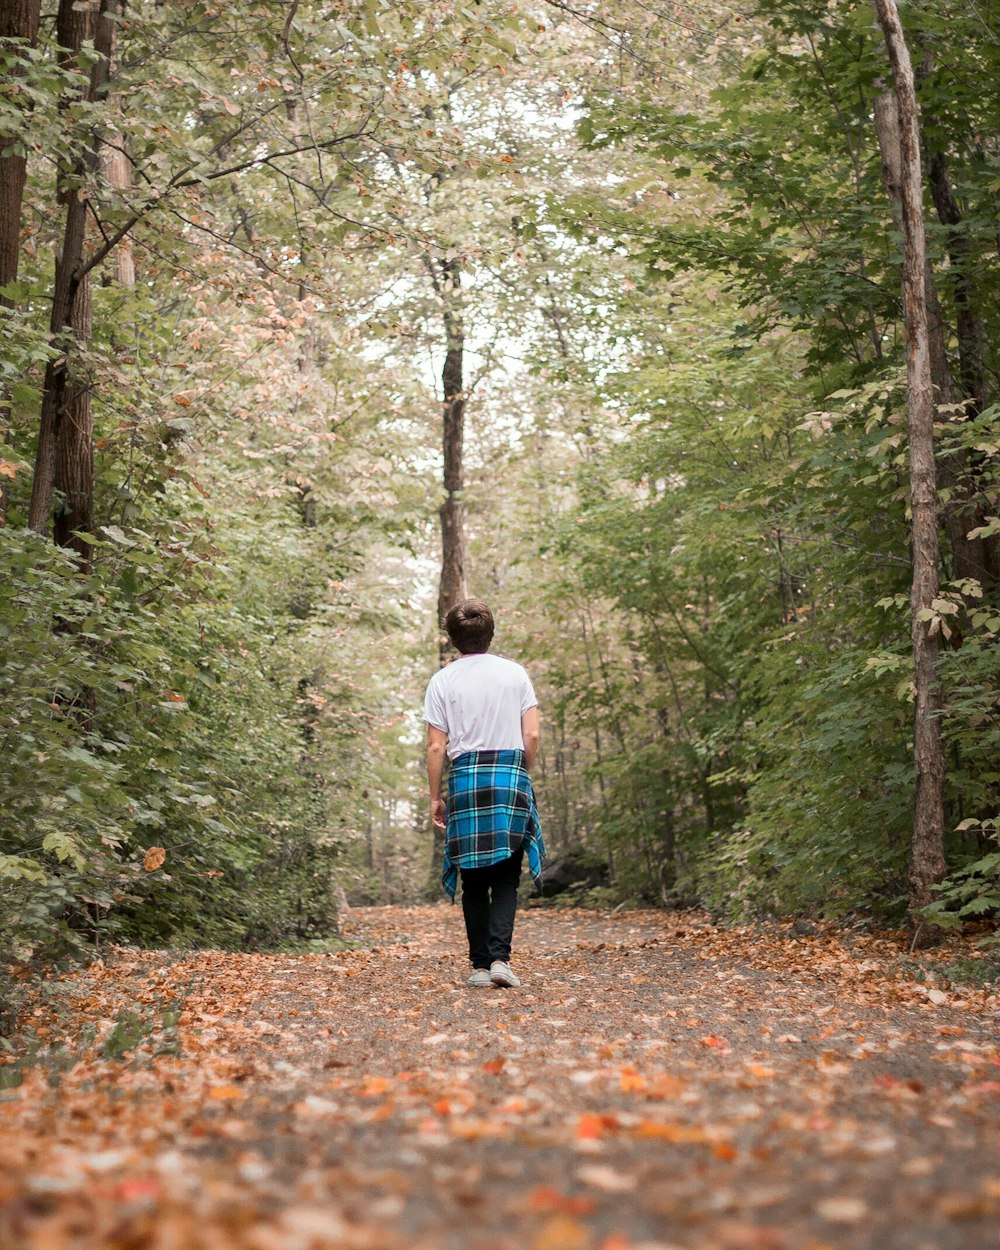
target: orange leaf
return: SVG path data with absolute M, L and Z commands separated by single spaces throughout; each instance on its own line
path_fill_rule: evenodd
M 725 1142 L 719 1142 L 713 1148 L 713 1153 L 716 1158 L 726 1161 L 733 1161 L 737 1156 L 737 1151 L 732 1144 Z
M 230 1084 L 226 1085 L 212 1087 L 209 1091 L 208 1098 L 219 1101 L 227 1101 L 242 1098 L 244 1093 L 236 1086 Z
M 647 1093 L 650 1098 L 672 1098 L 677 1096 L 685 1090 L 687 1082 L 676 1076 L 664 1073 L 654 1078 L 653 1082 L 648 1086 Z
M 483 1064 L 482 1069 L 484 1073 L 494 1075 L 498 1074 L 503 1070 L 506 1061 L 504 1057 L 498 1057 Z
M 151 872 L 156 870 L 162 866 L 165 861 L 166 855 L 164 848 L 155 846 L 147 849 L 144 856 L 143 863 L 143 867 L 146 872 Z
M 589 1113 L 584 1113 L 579 1118 L 576 1131 L 577 1138 L 581 1140 L 599 1140 L 603 1135 L 604 1128 L 602 1117 Z
M 703 1128 L 670 1122 L 660 1122 L 648 1120 L 644 1120 L 634 1129 L 635 1135 L 644 1138 L 656 1138 L 674 1143 L 685 1143 L 704 1144 L 712 1141 L 710 1136 Z
M 451 1102 L 446 1098 L 443 1097 L 438 1099 L 434 1106 L 435 1113 L 440 1116 L 448 1116 L 451 1112 Z
M 597 1203 L 593 1198 L 582 1196 L 572 1196 L 563 1194 L 551 1186 L 538 1186 L 528 1195 L 527 1204 L 529 1210 L 560 1212 L 569 1215 L 588 1215 L 596 1209 Z
M 0 460 L 0 475 L 12 479 L 16 477 L 17 471 L 17 466 L 6 460 Z
M 154 1179 L 132 1179 L 123 1181 L 116 1187 L 116 1196 L 123 1201 L 132 1201 L 158 1197 L 160 1192 L 160 1183 Z
M 502 1136 L 508 1131 L 505 1127 L 483 1119 L 466 1118 L 468 1119 L 452 1119 L 449 1126 L 453 1136 L 466 1140 L 472 1140 L 481 1138 Z
M 636 1072 L 634 1068 L 625 1067 L 620 1070 L 620 1083 L 621 1089 L 625 1092 L 634 1092 L 641 1091 L 646 1089 L 646 1081 L 645 1077 Z
M 556 1214 L 539 1230 L 532 1244 L 532 1250 L 584 1250 L 589 1242 L 589 1237 L 584 1225 L 564 1214 Z
M 723 1038 L 714 1035 L 710 1035 L 700 1039 L 700 1043 L 703 1047 L 710 1048 L 728 1048 L 728 1042 Z

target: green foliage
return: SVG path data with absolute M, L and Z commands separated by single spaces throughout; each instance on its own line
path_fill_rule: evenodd
M 579 242 L 631 254 L 634 294 L 610 300 L 620 352 L 591 374 L 608 410 L 592 433 L 611 449 L 578 472 L 579 506 L 563 518 L 551 600 L 585 601 L 607 630 L 599 670 L 565 654 L 556 665 L 559 714 L 600 736 L 599 797 L 592 792 L 584 821 L 593 842 L 609 840 L 618 878 L 651 898 L 697 899 L 729 915 L 810 910 L 898 915 L 904 899 L 913 790 L 905 396 L 901 384 L 900 248 L 883 182 L 871 110 L 886 74 L 885 52 L 867 4 L 820 10 L 788 0 L 761 0 L 744 61 L 692 109 L 683 92 L 649 92 L 628 100 L 596 86 L 578 134 L 590 151 L 632 151 L 631 196 L 594 189 L 548 204 L 551 216 Z M 996 894 L 980 821 L 995 811 L 998 747 L 996 656 L 998 587 L 983 545 L 981 579 L 953 572 L 955 534 L 987 542 L 995 534 L 997 410 L 981 401 L 994 393 L 1000 324 L 982 277 L 995 267 L 995 154 L 972 139 L 996 108 L 977 88 L 982 65 L 996 60 L 996 42 L 978 20 L 958 15 L 972 58 L 962 65 L 932 5 L 907 7 L 908 35 L 924 57 L 919 83 L 928 149 L 956 192 L 960 221 L 935 220 L 937 200 L 928 193 L 929 230 L 944 322 L 960 327 L 946 347 L 958 403 L 941 408 L 939 444 L 946 539 L 942 591 L 923 622 L 943 638 L 944 733 L 949 744 L 948 821 L 960 825 L 948 848 L 958 875 L 945 884 L 936 913 L 987 914 Z M 965 330 L 970 306 L 978 319 L 975 345 Z M 975 359 L 993 381 L 974 389 Z
M 907 486 L 898 236 L 885 195 L 871 112 L 887 68 L 869 5 L 768 0 L 710 36 L 627 9 L 635 78 L 568 14 L 551 14 L 552 30 L 516 6 L 296 5 L 286 24 L 268 6 L 238 1 L 226 7 L 129 6 L 107 99 L 81 104 L 81 70 L 59 70 L 50 43 L 2 52 L 19 88 L 0 97 L 0 142 L 29 155 L 21 269 L 0 325 L 8 525 L 0 531 L 0 915 L 10 960 L 60 959 L 96 941 L 302 947 L 333 940 L 335 887 L 367 902 L 406 897 L 422 884 L 427 853 L 414 707 L 433 652 L 427 605 L 433 568 L 438 397 L 431 393 L 445 310 L 464 325 L 471 419 L 467 477 L 470 589 L 502 602 L 498 648 L 530 663 L 546 718 L 538 781 L 552 846 L 588 845 L 614 872 L 592 901 L 703 902 L 719 912 L 900 912 L 912 805 Z M 964 527 L 985 552 L 999 531 L 996 157 L 998 42 L 976 13 L 907 5 L 907 32 L 922 55 L 919 87 L 928 159 L 954 190 L 958 221 L 927 215 L 955 400 L 940 411 L 939 442 L 948 542 Z M 948 924 L 995 908 L 1000 604 L 995 575 L 958 572 L 948 543 L 943 586 L 924 623 L 941 637 L 952 873 L 927 917 Z M 93 396 L 96 485 L 92 571 L 24 529 L 44 365 L 63 349 Z M 65 175 L 98 134 L 129 153 L 131 184 L 114 186 L 100 165 L 75 185 L 105 239 L 128 227 L 139 280 L 117 282 L 112 254 L 93 272 L 93 331 L 85 343 L 49 343 L 52 255 L 61 237 L 53 164 Z M 462 283 L 441 286 L 441 262 L 458 264 Z M 577 113 L 579 79 L 592 93 Z
M 274 944 L 288 934 L 330 931 L 332 834 L 323 824 L 314 792 L 296 803 L 306 748 L 294 681 L 286 660 L 262 670 L 261 659 L 276 643 L 264 631 L 259 607 L 235 594 L 231 576 L 207 577 L 208 554 L 181 524 L 155 537 L 134 531 L 94 543 L 101 557 L 92 576 L 82 579 L 72 560 L 32 535 L 5 529 L 2 619 L 8 647 L 1 698 L 8 732 L 0 778 L 4 800 L 1 832 L 4 923 L 18 958 L 71 950 L 100 931 L 153 941 Z M 152 845 L 166 849 L 164 870 L 143 872 L 143 852 Z M 165 561 L 162 548 L 172 542 L 179 550 Z

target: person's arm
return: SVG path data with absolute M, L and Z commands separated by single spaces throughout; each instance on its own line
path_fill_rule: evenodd
M 521 719 L 521 729 L 524 746 L 526 767 L 530 770 L 537 755 L 539 743 L 539 722 L 537 706 L 533 706 L 523 713 Z
M 428 723 L 427 732 L 427 770 L 431 804 L 432 823 L 439 828 L 446 828 L 446 806 L 441 794 L 441 785 L 447 741 L 447 734 L 442 730 Z

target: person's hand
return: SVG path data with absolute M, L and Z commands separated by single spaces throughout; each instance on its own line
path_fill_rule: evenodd
M 432 801 L 432 821 L 435 827 L 443 829 L 447 827 L 446 812 L 446 802 L 442 799 L 437 799 Z

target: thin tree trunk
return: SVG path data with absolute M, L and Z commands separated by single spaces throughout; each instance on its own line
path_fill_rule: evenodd
M 460 292 L 461 275 L 457 259 L 445 263 L 440 290 L 445 303 L 444 320 L 446 351 L 442 372 L 443 482 L 445 497 L 440 509 L 442 557 L 438 599 L 438 618 L 440 627 L 451 607 L 466 596 L 463 487 L 464 483 L 464 421 L 466 402 L 464 387 L 464 325 L 460 309 L 456 306 Z M 440 660 L 443 665 L 449 656 L 448 637 L 440 635 Z
M 26 176 L 27 160 L 26 149 L 18 145 L 6 155 L 0 156 L 0 286 L 4 286 L 16 280 L 19 266 L 21 209 Z M 0 9 L 0 48 L 13 52 L 14 48 L 6 48 L 10 40 L 23 40 L 34 46 L 39 28 L 40 0 L 5 0 Z M 0 295 L 0 307 L 11 308 L 12 301 Z M 8 147 L 10 140 L 5 140 L 3 147 Z M 16 102 L 18 98 L 16 94 L 11 97 Z
M 939 149 L 930 154 L 928 165 L 929 186 L 939 220 L 947 229 L 946 238 L 955 303 L 956 331 L 962 389 L 971 402 L 973 415 L 978 415 L 990 404 L 983 362 L 983 327 L 976 313 L 973 297 L 971 268 L 974 262 L 967 230 L 949 178 L 946 156 Z
M 464 421 L 466 402 L 464 375 L 464 323 L 460 307 L 461 273 L 458 259 L 442 262 L 440 279 L 432 272 L 436 289 L 444 302 L 445 357 L 442 372 L 442 431 L 444 500 L 439 510 L 442 546 L 442 557 L 438 596 L 439 664 L 444 667 L 450 657 L 450 644 L 444 628 L 444 620 L 451 607 L 466 597 L 464 518 Z M 446 831 L 433 827 L 431 874 L 431 890 L 437 893 L 444 856 Z
M 968 539 L 967 534 L 972 525 L 964 498 L 967 494 L 962 469 L 950 459 L 938 465 L 940 484 L 948 490 L 949 500 L 942 510 L 951 556 L 951 573 L 954 578 L 979 577 L 981 572 L 980 541 Z M 874 106 L 875 128 L 881 154 L 883 179 L 893 218 L 898 229 L 903 231 L 902 196 L 902 163 L 899 115 L 895 94 L 889 91 L 877 96 Z M 946 350 L 947 335 L 932 263 L 929 257 L 925 257 L 925 287 L 931 376 L 936 404 L 948 406 L 954 403 L 954 390 Z
M 133 166 L 130 140 L 124 132 L 116 128 L 107 134 L 101 149 L 101 171 L 108 185 L 116 191 L 128 191 L 133 185 Z M 125 235 L 118 244 L 112 256 L 115 281 L 126 287 L 134 287 L 136 278 L 135 259 L 131 235 Z M 113 24 L 111 36 L 112 41 L 108 74 L 113 77 L 118 73 L 117 40 L 117 24 Z M 118 13 L 124 13 L 128 0 L 119 0 Z M 115 117 L 122 118 L 122 108 L 120 102 L 115 109 Z
M 987 380 L 984 362 L 984 329 L 975 307 L 972 272 L 975 262 L 968 231 L 952 187 L 944 153 L 935 150 L 928 161 L 929 184 L 939 220 L 947 228 L 946 241 L 949 259 L 949 273 L 954 299 L 961 389 L 967 415 L 976 416 L 989 407 L 993 399 Z M 983 582 L 997 582 L 1000 578 L 1000 536 L 965 540 L 969 550 L 968 568 L 956 569 L 955 577 L 974 577 Z M 976 482 L 977 472 L 970 463 L 956 493 L 954 506 L 959 512 L 964 534 L 987 523 L 987 509 L 979 502 L 981 483 Z
M 920 909 L 933 900 L 932 887 L 944 876 L 944 756 L 940 718 L 942 699 L 936 664 L 940 639 L 924 618 L 938 592 L 939 568 L 938 505 L 934 448 L 934 402 L 926 300 L 926 257 L 918 112 L 912 65 L 895 0 L 873 0 L 892 68 L 899 117 L 901 170 L 901 205 L 904 233 L 903 285 L 907 352 L 909 464 L 912 541 L 911 631 L 916 699 L 914 722 L 914 756 L 916 786 L 909 872 L 909 917 L 912 928 L 920 929 Z
M 62 250 L 57 258 L 50 327 L 52 342 L 60 349 L 58 357 L 47 365 L 28 525 L 41 534 L 49 529 L 58 473 L 71 471 L 66 483 L 72 491 L 66 523 L 59 527 L 64 539 L 73 530 L 92 524 L 92 431 L 88 385 L 76 375 L 76 344 L 86 338 L 90 297 L 79 292 L 87 277 L 83 272 L 88 199 L 79 192 L 99 162 L 99 136 L 95 133 L 92 141 L 60 187 L 59 199 L 65 210 Z M 85 40 L 92 40 L 97 57 L 83 96 L 89 104 L 99 100 L 107 86 L 118 0 L 101 0 L 99 12 L 70 0 L 60 0 L 57 21 L 57 38 L 61 49 L 60 62 L 65 67 L 73 65 Z
M 0 289 L 16 281 L 19 269 L 21 214 L 27 167 L 26 149 L 12 146 L 8 137 L 0 140 L 0 149 L 12 148 L 9 154 L 0 156 Z M 40 0 L 6 0 L 0 8 L 0 48 L 5 48 L 11 40 L 22 40 L 33 46 L 37 39 L 40 16 Z M 0 420 L 4 427 L 3 442 L 8 445 L 11 440 L 10 416 L 11 400 L 9 389 L 5 388 L 0 393 Z M 8 478 L 0 474 L 0 527 L 6 523 L 8 496 Z M 0 293 L 0 319 L 6 319 L 15 307 L 15 300 Z
M 65 398 L 64 416 L 59 426 L 56 448 L 54 487 L 60 499 L 54 518 L 54 539 L 57 545 L 77 551 L 82 569 L 89 571 L 92 558 L 92 547 L 76 533 L 92 533 L 94 528 L 93 480 L 94 476 L 93 419 L 89 380 L 79 375 Z M 77 343 L 86 343 L 92 335 L 92 310 L 91 279 L 89 273 L 77 284 L 71 316 L 71 325 Z

